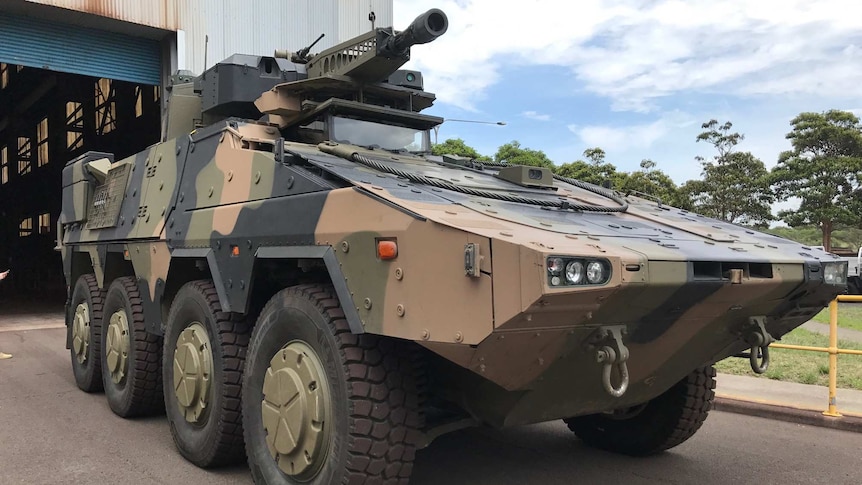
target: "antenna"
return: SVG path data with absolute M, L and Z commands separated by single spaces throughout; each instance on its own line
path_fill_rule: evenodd
M 208 43 L 208 35 L 205 35 L 204 59 L 203 72 L 205 77 L 205 73 L 207 68 L 207 63 Z

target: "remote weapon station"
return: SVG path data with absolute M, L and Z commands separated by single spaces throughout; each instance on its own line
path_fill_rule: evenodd
M 652 454 L 680 444 L 699 430 L 714 397 L 714 362 L 743 354 L 759 373 L 768 365 L 768 344 L 815 315 L 846 286 L 846 262 L 793 242 L 554 174 L 545 168 L 479 162 L 454 156 L 431 156 L 429 132 L 444 120 L 419 113 L 433 103 L 419 72 L 399 69 L 410 57 L 411 46 L 432 41 L 447 31 L 447 17 L 436 8 L 420 16 L 402 33 L 383 27 L 311 56 L 311 47 L 270 57 L 235 55 L 195 77 L 184 72 L 174 76 L 161 142 L 122 161 L 107 153 L 86 153 L 65 166 L 59 241 L 69 291 L 66 320 L 73 373 L 81 390 L 104 391 L 111 410 L 124 417 L 165 411 L 179 453 L 203 468 L 247 459 L 258 483 L 407 483 L 415 452 L 443 433 L 473 425 L 508 426 L 562 419 L 587 444 L 632 455 Z

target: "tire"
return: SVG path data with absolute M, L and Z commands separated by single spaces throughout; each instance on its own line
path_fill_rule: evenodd
M 242 427 L 241 394 L 242 375 L 250 331 L 244 319 L 234 314 L 222 312 L 217 293 L 211 280 L 188 282 L 179 290 L 170 309 L 164 341 L 162 365 L 166 414 L 174 441 L 179 451 L 187 460 L 201 467 L 235 464 L 245 459 Z M 177 390 L 189 382 L 196 385 L 201 379 L 174 380 L 177 372 L 196 377 L 204 375 L 199 366 L 182 368 L 176 365 L 187 365 L 181 360 L 188 355 L 181 352 L 177 361 L 177 341 L 190 342 L 195 331 L 205 331 L 211 365 L 204 401 L 206 405 L 201 407 L 188 401 L 183 406 Z M 203 389 L 197 386 L 195 403 L 199 402 Z
M 681 444 L 695 434 L 706 418 L 714 400 L 715 377 L 716 373 L 713 366 L 707 366 L 696 370 L 664 393 L 640 407 L 636 407 L 631 417 L 613 417 L 607 414 L 597 414 L 572 418 L 564 420 L 572 431 L 587 444 L 594 447 L 618 453 L 635 456 L 645 456 L 661 452 Z
M 255 483 L 276 484 L 328 484 L 343 483 L 408 484 L 416 448 L 422 434 L 421 394 L 416 389 L 416 371 L 408 347 L 400 342 L 367 334 L 355 335 L 351 333 L 338 301 L 331 287 L 323 285 L 305 285 L 288 288 L 278 293 L 264 306 L 253 331 L 243 384 L 243 415 L 247 456 Z M 276 376 L 274 369 L 281 362 L 305 362 L 310 369 L 317 361 L 305 358 L 312 354 L 319 361 L 320 385 L 297 386 L 297 396 L 307 388 L 325 398 L 302 401 L 314 403 L 329 402 L 323 413 L 320 450 L 311 455 L 312 467 L 291 476 L 284 474 L 270 452 L 263 408 L 268 407 L 264 392 L 266 376 Z M 289 360 L 288 355 L 296 349 L 305 349 L 299 359 Z M 282 454 L 280 460 L 289 458 Z
M 93 274 L 86 274 L 79 277 L 73 289 L 71 301 L 72 319 L 68 322 L 72 343 L 70 350 L 72 368 L 77 387 L 86 392 L 97 392 L 103 390 L 100 352 L 102 311 L 105 298 L 105 292 L 99 288 L 97 280 Z
M 124 418 L 161 413 L 164 404 L 161 379 L 161 340 L 158 336 L 147 333 L 139 290 L 134 277 L 122 277 L 114 281 L 108 289 L 103 312 L 101 364 L 103 385 L 109 406 L 114 413 Z M 124 344 L 125 357 L 116 368 L 123 370 L 121 375 L 117 373 L 118 379 L 116 383 L 112 370 L 113 357 L 118 355 L 110 349 L 113 340 Z M 123 334 L 116 333 L 116 338 L 109 336 L 116 312 L 122 312 L 127 322 L 127 332 Z

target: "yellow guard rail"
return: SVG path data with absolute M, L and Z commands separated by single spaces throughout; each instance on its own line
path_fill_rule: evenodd
M 837 355 L 844 354 L 862 355 L 862 350 L 838 349 L 838 302 L 862 302 L 862 296 L 840 295 L 829 304 L 830 324 L 829 343 L 829 347 L 817 347 L 774 343 L 769 346 L 775 348 L 829 353 L 829 397 L 827 410 L 823 412 L 824 415 L 832 417 L 840 417 L 841 415 L 837 408 Z

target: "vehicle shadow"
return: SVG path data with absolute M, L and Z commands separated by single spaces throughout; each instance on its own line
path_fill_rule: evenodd
M 442 436 L 428 447 L 417 454 L 411 484 L 477 485 L 482 484 L 504 485 L 511 484 L 633 483 L 676 482 L 673 478 L 681 468 L 696 471 L 697 463 L 682 455 L 670 452 L 646 458 L 636 458 L 617 455 L 588 447 L 575 437 L 561 421 L 500 430 L 488 428 L 469 429 Z

